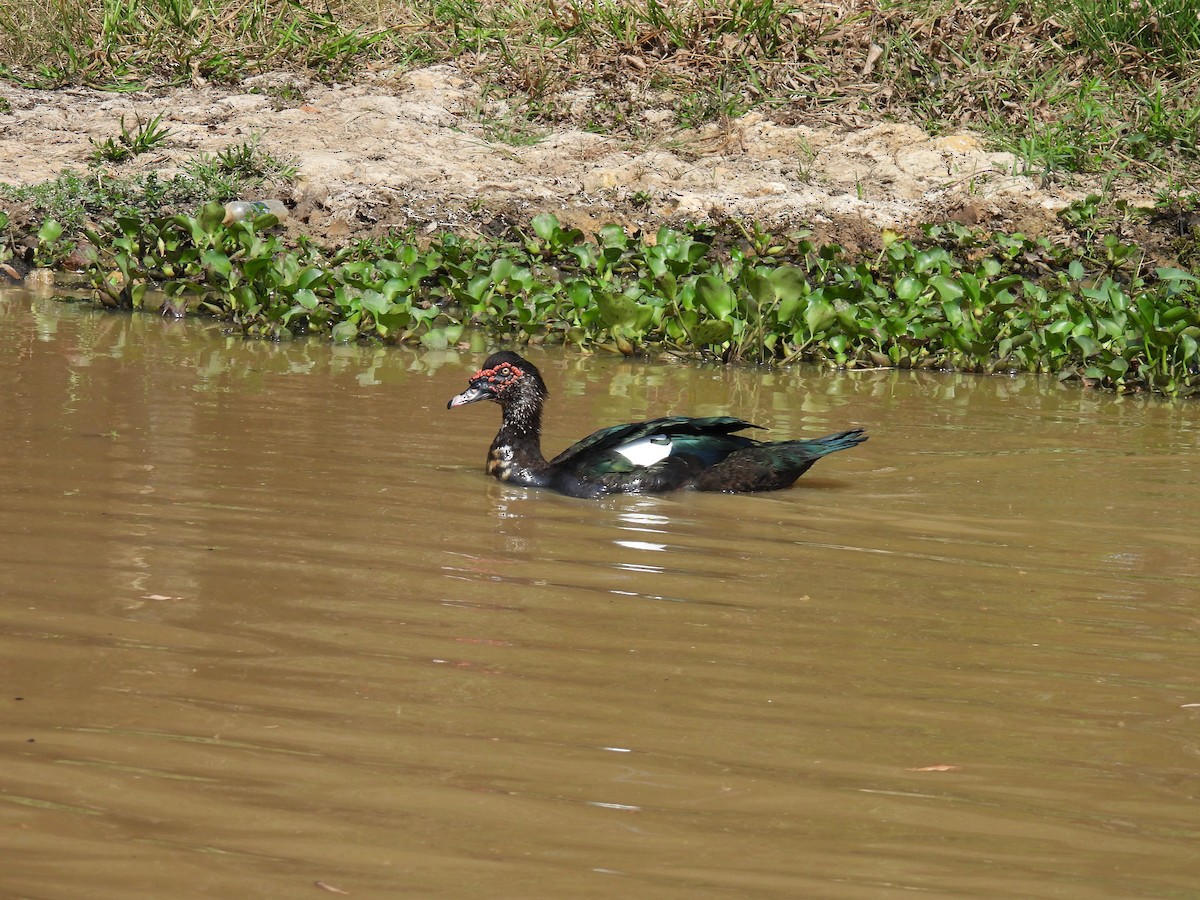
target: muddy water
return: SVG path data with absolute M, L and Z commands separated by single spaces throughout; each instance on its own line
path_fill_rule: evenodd
M 545 439 L 551 451 L 603 424 L 672 411 L 736 412 L 790 436 L 863 425 L 873 440 L 820 462 L 795 490 L 756 498 L 695 495 L 579 501 L 498 485 L 480 471 L 499 413 L 491 406 L 444 409 L 479 357 L 300 343 L 276 346 L 225 337 L 218 325 L 105 315 L 9 291 L 0 303 L 0 896 L 47 898 L 393 896 L 497 898 L 885 897 L 913 891 L 944 897 L 1182 897 L 1200 893 L 1200 407 L 1092 394 L 1035 380 L 899 374 L 729 371 L 538 353 L 553 392 Z

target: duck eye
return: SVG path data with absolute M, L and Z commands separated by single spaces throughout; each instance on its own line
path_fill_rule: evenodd
M 491 372 L 491 380 L 503 383 L 508 383 L 518 379 L 523 375 L 522 370 L 507 363 L 504 363 L 494 368 Z

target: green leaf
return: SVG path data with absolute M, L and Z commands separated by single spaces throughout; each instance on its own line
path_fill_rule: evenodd
M 406 279 L 400 278 L 390 278 L 380 286 L 379 291 L 382 295 L 390 300 L 394 300 L 398 296 L 407 292 L 410 286 L 410 282 Z
M 474 300 L 478 302 L 482 300 L 490 291 L 492 280 L 490 274 L 479 274 L 470 279 L 467 286 L 467 294 Z
M 334 341 L 341 342 L 352 342 L 357 339 L 359 331 L 356 323 L 347 321 L 343 321 L 334 326 L 332 330 L 332 335 Z
M 967 272 L 960 272 L 959 279 L 961 287 L 972 304 L 978 304 L 981 293 L 981 282 L 974 276 Z
M 510 260 L 506 258 L 499 258 L 493 262 L 490 271 L 492 281 L 497 284 L 509 279 L 516 270 L 515 264 Z
M 582 243 L 567 248 L 567 252 L 576 257 L 580 266 L 586 269 L 594 268 L 597 264 L 598 258 L 598 253 L 594 244 L 590 243 Z
M 914 261 L 913 270 L 919 274 L 924 272 L 933 267 L 943 260 L 945 253 L 938 248 L 931 250 L 922 250 L 917 253 Z
M 776 317 L 780 323 L 787 323 L 791 321 L 809 293 L 809 284 L 801 269 L 791 266 L 782 266 L 771 273 L 771 279 L 774 283 L 774 289 L 779 301 Z
M 917 278 L 910 276 L 904 276 L 896 281 L 895 286 L 895 292 L 898 299 L 906 302 L 910 302 L 916 299 L 920 295 L 924 288 L 924 284 Z
M 316 282 L 323 279 L 326 275 L 325 271 L 316 267 L 306 267 L 299 272 L 296 278 L 296 282 L 299 286 L 307 288 L 312 286 Z
M 1158 267 L 1156 272 L 1160 280 L 1173 282 L 1182 281 L 1193 283 L 1200 283 L 1200 278 L 1186 271 L 1173 267 Z
M 410 324 L 413 318 L 407 309 L 394 307 L 386 313 L 375 316 L 377 330 L 384 336 Z
M 744 279 L 747 290 L 758 306 L 773 303 L 776 298 L 776 292 L 773 280 L 758 269 L 752 269 L 744 273 Z
M 1099 352 L 1100 348 L 1098 343 L 1092 338 L 1086 335 L 1075 335 L 1072 339 L 1080 349 L 1085 359 L 1092 357 Z
M 625 249 L 628 245 L 629 239 L 621 225 L 611 224 L 602 227 L 599 232 L 598 236 L 602 247 Z
M 662 295 L 668 301 L 674 300 L 678 292 L 678 285 L 676 277 L 673 273 L 667 271 L 659 275 L 654 280 L 654 286 L 658 293 Z
M 1185 333 L 1180 335 L 1178 339 L 1178 345 L 1180 349 L 1180 354 L 1184 363 L 1193 360 L 1197 355 L 1198 347 L 1198 343 L 1196 339 L 1190 335 Z
M 566 283 L 565 293 L 576 309 L 583 309 L 590 305 L 592 300 L 592 288 L 587 282 L 579 279 Z
M 371 290 L 365 290 L 360 298 L 360 304 L 362 308 L 370 312 L 374 315 L 378 315 L 386 313 L 390 310 L 392 304 L 387 298 L 377 291 Z
M 420 342 L 426 349 L 439 350 L 446 349 L 449 345 L 450 341 L 444 329 L 433 329 L 421 335 Z
M 805 313 L 805 322 L 810 333 L 815 335 L 823 331 L 837 319 L 837 313 L 834 307 L 826 301 L 811 297 Z
M 228 256 L 224 253 L 215 249 L 210 249 L 203 252 L 201 259 L 205 265 L 222 276 L 228 279 L 232 272 L 232 265 Z
M 555 216 L 549 213 L 542 213 L 536 216 L 530 221 L 536 235 L 549 244 L 555 236 L 561 229 L 560 223 Z
M 1180 321 L 1190 317 L 1194 320 L 1196 317 L 1192 310 L 1185 306 L 1177 306 L 1163 312 L 1160 317 L 1162 322 L 1167 325 L 1174 325 L 1178 323 L 1185 325 L 1188 323 Z
M 46 243 L 52 243 L 58 240 L 63 234 L 63 227 L 54 218 L 48 218 L 43 223 L 37 233 L 39 240 Z
M 719 318 L 726 318 L 732 313 L 736 306 L 736 297 L 733 290 L 724 280 L 712 275 L 702 275 L 696 279 L 696 295 L 701 304 L 713 315 Z
M 952 301 L 960 299 L 964 294 L 963 287 L 957 282 L 943 275 L 935 275 L 930 278 L 929 282 L 935 289 L 943 301 Z
M 725 320 L 708 320 L 701 323 L 691 330 L 692 343 L 699 348 L 725 343 L 732 337 L 733 327 L 732 322 Z
M 220 202 L 212 201 L 203 206 L 197 217 L 197 223 L 203 231 L 210 234 L 222 225 L 226 214 L 224 206 Z
M 774 285 L 776 295 L 783 301 L 790 299 L 798 299 L 809 291 L 809 283 L 803 270 L 795 266 L 785 265 L 777 268 L 770 272 L 769 276 Z
M 604 321 L 609 327 L 634 325 L 638 321 L 639 311 L 639 304 L 629 296 L 602 292 L 595 295 L 601 316 Z
M 1103 367 L 1111 377 L 1117 378 L 1123 376 L 1129 370 L 1129 364 L 1123 357 L 1115 357 Z
M 701 241 L 689 240 L 687 243 L 686 258 L 692 265 L 696 264 L 708 254 L 709 250 L 709 245 Z

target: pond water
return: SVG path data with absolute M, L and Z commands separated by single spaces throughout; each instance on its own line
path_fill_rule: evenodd
M 865 426 L 871 442 L 820 461 L 792 490 L 757 497 L 685 494 L 583 501 L 498 484 L 481 471 L 500 414 L 491 404 L 446 411 L 481 356 L 303 342 L 275 345 L 226 336 L 219 324 L 106 314 L 11 290 L 0 296 L 0 734 L 0 895 L 18 897 L 434 897 L 878 898 L 916 891 L 940 897 L 1186 897 L 1200 892 L 1200 406 L 1094 393 L 1037 379 L 884 372 L 762 371 L 530 352 L 549 382 L 548 452 L 607 424 L 672 412 L 740 415 L 791 437 Z

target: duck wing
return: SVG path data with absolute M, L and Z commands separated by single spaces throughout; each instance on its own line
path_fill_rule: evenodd
M 867 436 L 862 429 L 853 429 L 815 439 L 758 443 L 732 453 L 716 463 L 696 473 L 691 485 L 698 491 L 751 492 L 775 490 L 788 487 L 802 475 L 821 457 L 855 446 L 867 440 Z
M 732 436 L 735 431 L 761 427 L 734 417 L 715 417 L 701 418 L 674 416 L 614 426 L 597 431 L 567 448 L 550 461 L 550 467 L 590 468 L 589 461 L 599 464 L 603 471 L 630 471 L 634 468 L 647 465 L 674 453 L 709 450 L 702 455 L 722 458 L 733 450 L 756 443 L 747 437 Z M 654 447 L 666 448 L 658 452 L 639 452 L 639 448 Z M 636 462 L 648 456 L 651 462 Z

